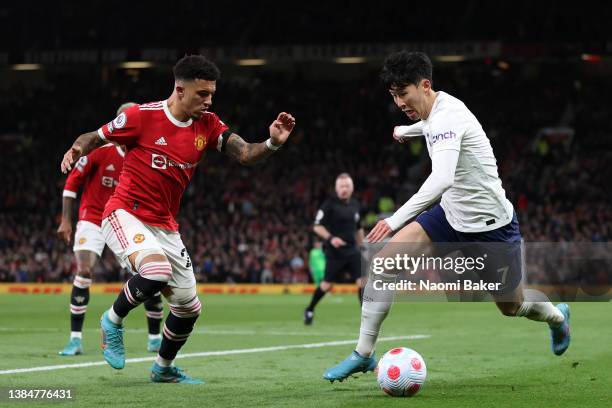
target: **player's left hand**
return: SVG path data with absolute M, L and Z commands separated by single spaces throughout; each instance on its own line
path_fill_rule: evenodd
M 271 141 L 273 145 L 280 146 L 284 144 L 292 131 L 295 125 L 295 118 L 290 114 L 285 112 L 281 112 L 278 116 L 276 120 L 271 124 L 269 128 Z
M 395 126 L 394 129 L 393 134 L 393 138 L 400 143 L 406 143 L 409 141 L 409 137 L 403 134 L 404 130 L 404 128 L 408 128 L 408 126 Z
M 369 243 L 375 243 L 381 241 L 392 233 L 392 230 L 386 222 L 385 220 L 379 220 L 376 225 L 370 232 L 367 237 Z
M 73 145 L 65 154 L 62 160 L 61 165 L 61 169 L 62 173 L 66 173 L 72 169 L 72 165 L 81 157 L 82 153 L 81 147 L 77 145 Z

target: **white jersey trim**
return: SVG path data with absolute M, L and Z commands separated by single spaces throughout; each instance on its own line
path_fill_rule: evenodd
M 99 128 L 97 132 L 99 137 L 105 142 L 109 142 L 108 141 L 104 134 L 102 130 L 102 128 Z
M 182 127 L 186 127 L 190 126 L 193 122 L 191 118 L 187 121 L 186 122 L 182 122 L 178 120 L 173 116 L 169 110 L 167 103 L 167 99 L 162 102 L 163 110 L 166 116 L 175 126 Z

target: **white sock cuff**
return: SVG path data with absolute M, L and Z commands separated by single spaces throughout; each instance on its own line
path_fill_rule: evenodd
M 74 276 L 73 285 L 81 289 L 86 289 L 90 287 L 92 283 L 92 279 L 88 278 L 85 278 L 78 275 Z
M 108 314 L 110 321 L 118 325 L 122 324 L 123 320 L 123 318 L 122 318 L 116 314 L 112 306 L 111 307 L 108 311 Z
M 82 332 L 71 331 L 70 337 L 73 338 L 77 338 L 82 339 Z
M 172 360 L 168 360 L 163 358 L 158 354 L 157 359 L 156 357 L 156 362 L 159 366 L 164 367 L 170 367 L 172 364 Z

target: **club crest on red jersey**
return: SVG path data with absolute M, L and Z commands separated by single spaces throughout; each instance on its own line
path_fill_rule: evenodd
M 115 118 L 112 122 L 113 125 L 115 129 L 120 129 L 124 127 L 127 121 L 127 117 L 125 113 L 123 112 Z
M 198 151 L 202 151 L 206 146 L 206 140 L 203 136 L 199 135 L 197 135 L 194 141 L 195 146 Z

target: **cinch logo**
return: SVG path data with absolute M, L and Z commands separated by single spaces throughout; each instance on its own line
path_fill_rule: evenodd
M 432 136 L 431 141 L 432 145 L 439 141 L 451 139 L 453 139 L 456 137 L 456 133 L 452 131 L 448 131 L 443 133 L 437 134 Z
M 115 185 L 113 177 L 103 176 L 101 182 L 102 180 L 101 184 L 105 187 L 107 187 L 111 188 Z
M 192 168 L 196 167 L 197 163 L 179 163 L 175 162 L 163 155 L 156 154 L 152 154 L 152 162 L 151 164 L 152 168 L 161 169 L 166 169 L 169 167 L 175 167 L 179 168 L 183 170 Z
M 152 168 L 161 169 L 166 169 L 167 167 L 167 159 L 165 155 L 152 154 L 152 162 L 151 164 Z

